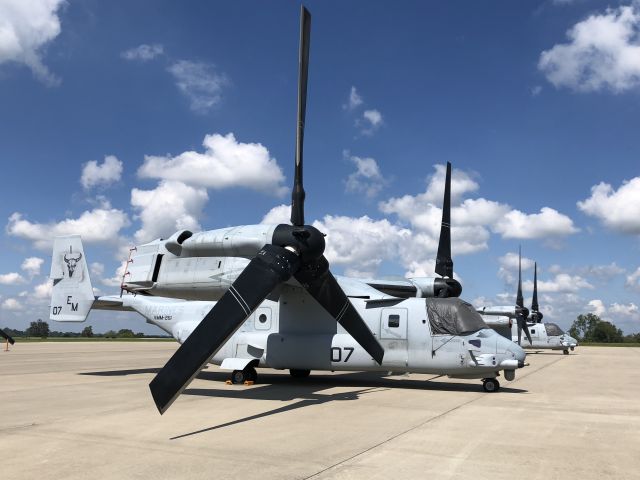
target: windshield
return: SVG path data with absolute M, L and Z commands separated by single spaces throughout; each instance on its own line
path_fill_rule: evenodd
M 458 298 L 426 298 L 426 308 L 431 328 L 432 334 L 439 334 L 460 335 L 472 333 L 488 327 L 480 316 L 470 304 Z
M 553 323 L 545 323 L 546 331 L 548 336 L 559 336 L 564 334 L 564 331 L 557 325 Z

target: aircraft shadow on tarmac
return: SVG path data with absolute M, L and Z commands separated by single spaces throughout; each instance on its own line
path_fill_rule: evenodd
M 434 391 L 453 391 L 469 393 L 481 393 L 481 386 L 477 383 L 454 383 L 433 381 L 441 376 L 430 377 L 424 380 L 410 379 L 403 376 L 366 372 L 355 372 L 330 375 L 316 374 L 304 379 L 295 379 L 286 374 L 259 374 L 260 382 L 251 387 L 226 385 L 222 388 L 188 388 L 182 393 L 187 395 L 242 399 L 281 401 L 288 402 L 298 399 L 299 401 L 271 410 L 170 438 L 173 440 L 211 431 L 285 412 L 336 401 L 349 401 L 358 400 L 360 396 L 392 389 L 404 389 Z M 157 373 L 160 368 L 142 368 L 79 373 L 83 375 L 116 376 Z M 198 375 L 198 379 L 224 383 L 229 377 L 229 373 L 221 371 L 203 371 Z M 334 387 L 354 387 L 359 389 L 353 391 L 321 394 L 317 392 Z M 522 389 L 502 387 L 500 393 L 528 393 Z

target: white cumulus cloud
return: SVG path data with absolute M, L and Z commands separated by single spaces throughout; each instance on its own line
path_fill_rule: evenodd
M 45 66 L 42 60 L 43 51 L 47 44 L 55 39 L 61 31 L 60 19 L 58 15 L 59 10 L 66 2 L 62 0 L 1 0 L 0 5 L 0 64 L 7 62 L 13 62 L 25 64 L 39 80 L 49 86 L 57 86 L 61 80 Z
M 283 204 L 272 208 L 263 218 L 260 223 L 268 225 L 289 224 L 290 222 L 291 210 L 291 206 Z
M 314 222 L 313 226 L 327 235 L 325 255 L 331 264 L 347 266 L 357 272 L 358 276 L 374 276 L 380 264 L 385 260 L 397 258 L 399 250 L 411 235 L 410 231 L 392 224 L 387 220 L 374 220 L 366 216 L 357 218 L 341 216 L 326 215 L 322 220 Z
M 598 299 L 595 299 L 588 302 L 588 306 L 590 310 L 590 312 L 600 317 L 601 317 L 606 314 L 606 308 L 602 300 Z
M 143 44 L 132 48 L 125 51 L 121 53 L 121 57 L 127 60 L 148 61 L 161 55 L 164 53 L 164 47 L 160 44 Z
M 223 73 L 218 73 L 213 65 L 205 63 L 185 60 L 181 60 L 169 66 L 168 70 L 173 76 L 179 91 L 187 97 L 190 102 L 190 106 L 191 110 L 197 113 L 206 113 L 217 104 L 220 102 L 223 89 L 230 84 L 228 77 Z
M 607 227 L 618 232 L 635 235 L 640 234 L 640 177 L 634 177 L 633 179 L 626 181 L 616 190 L 609 184 L 602 182 L 591 188 L 591 196 L 585 200 L 577 202 L 578 208 L 585 213 L 598 219 Z
M 5 274 L 0 274 L 0 284 L 8 285 L 21 284 L 27 283 L 23 276 L 16 272 L 12 272 Z
M 83 166 L 80 182 L 85 189 L 89 189 L 96 186 L 107 186 L 119 181 L 121 177 L 123 169 L 123 163 L 114 155 L 105 156 L 103 163 L 101 164 L 94 160 L 87 162 Z
M 52 294 L 52 289 L 53 285 L 52 280 L 48 279 L 43 282 L 39 284 L 34 287 L 34 296 L 38 299 L 49 299 Z
M 361 157 L 350 155 L 345 151 L 345 156 L 355 165 L 356 171 L 350 174 L 346 181 L 346 192 L 361 193 L 370 198 L 375 197 L 384 187 L 386 182 L 375 159 L 370 157 Z
M 550 280 L 544 280 L 538 279 L 538 291 L 541 293 L 574 293 L 582 289 L 593 289 L 594 287 L 586 280 L 578 275 L 572 275 L 564 273 L 556 274 L 554 278 Z M 523 289 L 528 290 L 533 290 L 533 280 L 528 280 L 523 282 Z
M 380 111 L 376 109 L 365 110 L 362 114 L 362 117 L 356 120 L 356 126 L 360 127 L 360 132 L 364 135 L 372 135 L 382 126 L 383 122 L 383 117 Z
M 640 85 L 640 12 L 635 4 L 616 8 L 608 8 L 604 14 L 593 14 L 573 26 L 567 33 L 569 43 L 559 44 L 541 53 L 538 67 L 555 87 L 567 87 L 577 91 L 586 92 L 608 90 L 617 93 L 623 92 Z
M 13 298 L 7 298 L 2 302 L 1 307 L 3 309 L 11 311 L 16 311 L 21 310 L 24 308 L 23 306 L 17 299 Z
M 353 110 L 363 104 L 363 100 L 361 96 L 357 91 L 356 87 L 352 85 L 349 95 L 348 101 L 342 106 L 346 110 Z
M 258 143 L 246 143 L 238 142 L 233 134 L 222 135 L 218 134 L 206 135 L 203 144 L 206 150 L 202 153 L 191 151 L 184 152 L 174 157 L 168 156 L 146 156 L 143 164 L 138 171 L 138 175 L 143 178 L 154 178 L 177 181 L 190 185 L 218 189 L 234 187 L 244 187 L 280 196 L 289 190 L 283 186 L 284 176 L 280 167 L 275 159 L 271 157 L 266 147 Z
M 640 267 L 638 267 L 635 271 L 626 277 L 625 286 L 630 289 L 640 292 Z
M 150 190 L 132 189 L 131 194 L 131 204 L 138 213 L 137 215 L 143 225 L 135 234 L 135 239 L 139 242 L 147 242 L 159 237 L 166 238 L 176 231 L 182 229 L 201 229 L 198 220 L 202 213 L 202 209 L 208 200 L 208 195 L 206 189 L 193 187 L 177 181 L 163 181 L 154 189 Z
M 21 269 L 27 273 L 30 277 L 34 277 L 40 274 L 41 267 L 44 261 L 44 259 L 37 257 L 28 257 L 22 262 Z
M 503 238 L 528 239 L 532 239 L 554 237 L 570 235 L 579 231 L 574 225 L 572 220 L 567 216 L 549 207 L 542 207 L 540 213 L 532 214 L 527 214 L 517 210 L 511 210 L 502 217 L 493 228 L 494 231 L 501 234 Z
M 10 216 L 6 229 L 7 234 L 30 241 L 37 248 L 41 250 L 51 250 L 54 236 L 63 236 L 75 234 L 81 235 L 84 242 L 91 243 L 105 242 L 112 243 L 118 240 L 118 235 L 121 229 L 129 225 L 129 219 L 123 211 L 113 208 L 107 203 L 90 211 L 85 211 L 77 218 L 70 218 L 57 222 L 45 223 L 35 223 L 25 219 L 21 213 L 16 212 Z

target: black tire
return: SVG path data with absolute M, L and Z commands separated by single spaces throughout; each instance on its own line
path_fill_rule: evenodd
M 231 375 L 231 380 L 233 384 L 243 384 L 245 380 L 247 380 L 245 371 L 243 370 L 234 370 Z
M 246 367 L 244 371 L 247 377 L 246 380 L 254 382 L 258 381 L 257 380 L 257 373 L 254 367 Z
M 302 369 L 290 369 L 289 371 L 291 376 L 294 378 L 300 378 L 300 379 L 309 377 L 310 374 L 310 370 Z
M 570 354 L 569 353 L 569 351 L 570 350 L 567 349 L 563 350 L 563 354 L 566 355 Z
M 499 391 L 500 385 L 497 379 L 493 378 L 486 378 L 488 379 L 483 379 L 483 388 L 486 392 L 491 393 Z
M 254 367 L 249 366 L 242 370 L 234 370 L 231 376 L 231 380 L 233 384 L 243 384 L 247 381 L 251 381 L 255 382 L 257 379 L 257 373 Z

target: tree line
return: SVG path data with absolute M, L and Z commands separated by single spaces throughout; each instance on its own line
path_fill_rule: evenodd
M 581 342 L 608 343 L 631 343 L 636 342 L 640 343 L 640 333 L 632 334 L 625 336 L 622 331 L 609 321 L 602 320 L 600 317 L 592 313 L 578 315 L 567 333 Z
M 76 338 L 80 337 L 91 338 L 93 337 L 98 338 L 165 338 L 167 335 L 146 335 L 141 332 L 134 333 L 131 329 L 121 329 L 117 331 L 111 330 L 104 333 L 94 333 L 91 325 L 87 326 L 80 332 L 69 332 L 51 331 L 48 322 L 38 319 L 37 321 L 31 322 L 29 327 L 25 331 L 9 328 L 4 328 L 5 332 L 12 337 L 35 338 Z

